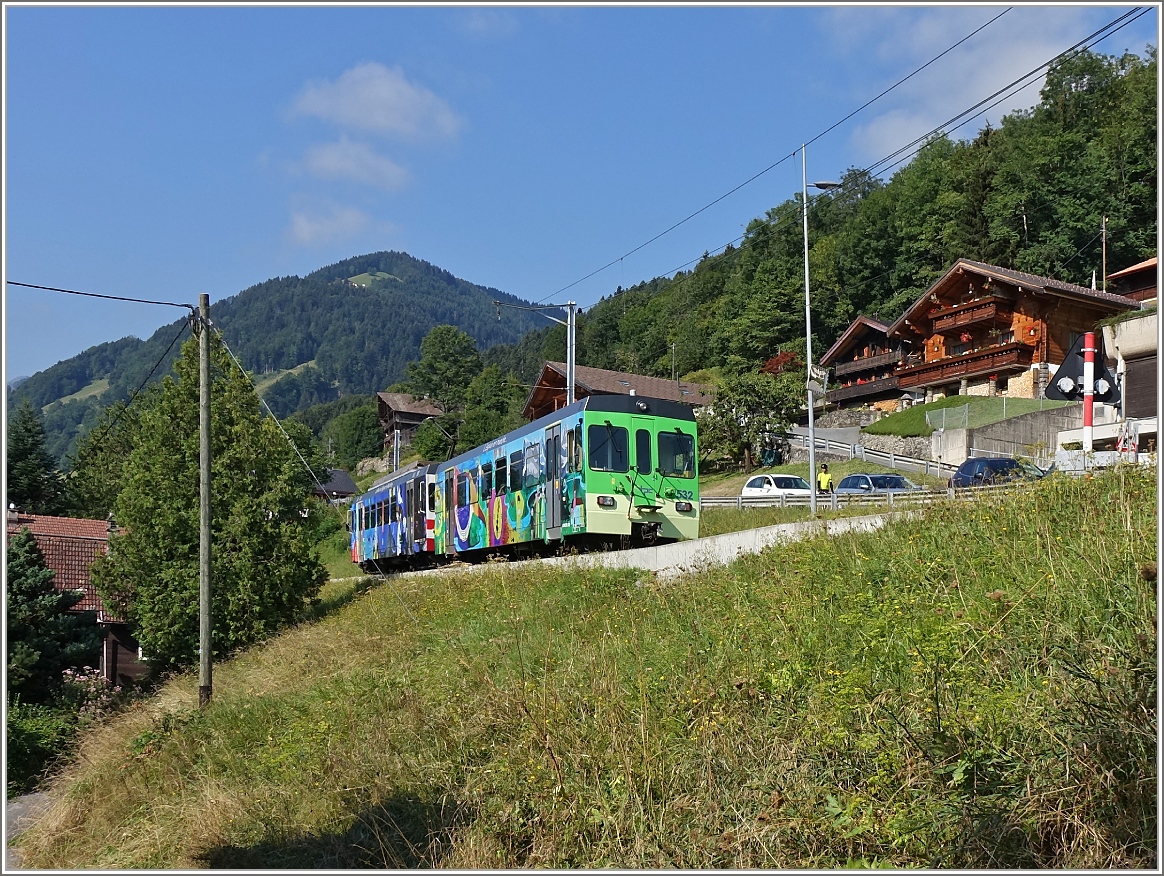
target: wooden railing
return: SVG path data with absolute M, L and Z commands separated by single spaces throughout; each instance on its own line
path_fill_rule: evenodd
M 846 387 L 829 388 L 826 393 L 826 399 L 828 403 L 837 402 L 897 388 L 897 381 L 896 377 L 891 377 L 851 385 Z
M 932 331 L 942 332 L 963 326 L 983 322 L 992 321 L 998 316 L 999 304 L 1007 303 L 1006 299 L 996 296 L 935 310 L 929 312 L 932 322 Z
M 897 363 L 901 357 L 900 351 L 891 351 L 850 361 L 838 362 L 833 366 L 834 374 L 838 376 L 848 373 L 871 369 Z
M 1021 342 L 1012 342 L 964 354 L 896 369 L 895 374 L 899 387 L 906 388 L 992 373 L 997 370 L 1027 367 L 1033 361 L 1034 348 Z

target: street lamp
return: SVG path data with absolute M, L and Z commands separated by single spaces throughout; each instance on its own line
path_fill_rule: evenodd
M 576 399 L 575 359 L 576 339 L 576 302 L 570 300 L 564 305 L 524 306 L 493 300 L 498 310 L 498 319 L 501 320 L 500 307 L 504 306 L 537 312 L 567 308 L 567 320 L 562 320 L 544 313 L 540 313 L 544 317 L 567 328 L 567 397 L 566 404 L 572 404 Z
M 809 273 L 808 203 L 807 195 L 806 151 L 802 143 L 802 201 L 804 252 L 806 346 L 806 378 L 808 410 L 808 432 L 810 483 L 810 516 L 816 517 L 817 474 L 815 460 L 814 385 L 823 393 L 823 386 L 815 380 L 812 358 L 810 296 Z M 841 187 L 840 182 L 818 182 L 812 184 L 814 188 L 825 190 Z

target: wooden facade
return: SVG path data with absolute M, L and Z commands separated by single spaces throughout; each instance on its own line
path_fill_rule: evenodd
M 900 394 L 895 369 L 903 362 L 904 348 L 901 339 L 891 342 L 887 336 L 888 326 L 875 319 L 862 316 L 856 319 L 821 358 L 819 363 L 822 367 L 831 368 L 833 377 L 826 392 L 826 404 L 858 403 L 862 404 L 898 398 Z
M 395 447 L 396 430 L 400 431 L 401 446 L 405 447 L 410 444 L 417 428 L 427 419 L 440 416 L 444 412 L 430 400 L 419 398 L 407 393 L 398 393 L 378 392 L 377 396 L 378 418 L 383 433 L 382 452 L 387 453 Z
M 1076 338 L 1106 316 L 1139 308 L 1139 302 L 1127 297 L 961 258 L 886 330 L 889 342 L 898 341 L 908 350 L 903 364 L 894 371 L 899 389 L 925 390 L 927 398 L 957 394 L 990 395 L 1005 391 L 1012 395 L 1039 396 L 1048 374 L 1061 363 Z M 1041 374 L 1038 381 L 1020 379 L 1033 369 Z

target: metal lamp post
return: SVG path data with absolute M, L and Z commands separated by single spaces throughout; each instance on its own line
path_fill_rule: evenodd
M 810 294 L 809 269 L 808 204 L 807 194 L 806 153 L 805 145 L 802 143 L 802 203 L 804 250 L 806 347 L 806 380 L 808 411 L 808 448 L 810 475 L 810 515 L 815 518 L 817 511 L 816 493 L 817 489 L 817 476 L 815 460 L 814 387 L 818 387 L 823 395 L 823 387 L 815 380 L 812 356 Z M 840 182 L 818 182 L 812 184 L 814 188 L 825 190 L 841 187 Z
M 500 307 L 504 306 L 540 312 L 544 310 L 566 308 L 567 312 L 567 320 L 562 320 L 544 313 L 540 314 L 546 318 L 567 328 L 567 397 L 566 404 L 572 404 L 576 399 L 575 361 L 576 337 L 576 302 L 571 300 L 562 305 L 528 306 L 517 305 L 495 300 L 493 302 L 498 309 L 498 316 L 500 320 Z

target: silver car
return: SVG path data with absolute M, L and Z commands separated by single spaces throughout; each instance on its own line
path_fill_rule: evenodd
M 913 483 L 907 478 L 901 475 L 893 474 L 872 474 L 858 473 L 845 476 L 835 488 L 835 492 L 840 495 L 882 495 L 904 493 L 924 490 L 924 488 Z

